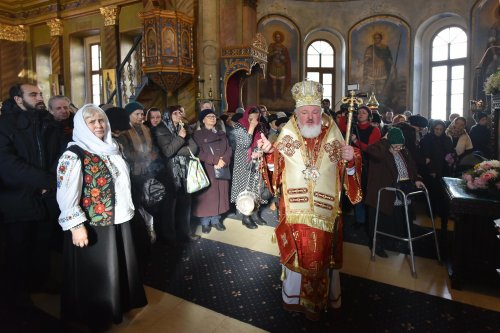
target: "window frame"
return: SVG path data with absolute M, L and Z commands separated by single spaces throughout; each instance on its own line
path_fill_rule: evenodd
M 308 72 L 318 72 L 320 79 L 320 83 L 323 84 L 323 74 L 332 74 L 332 82 L 330 95 L 330 104 L 332 109 L 335 104 L 336 99 L 335 95 L 335 91 L 337 87 L 336 82 L 336 55 L 337 53 L 334 45 L 329 41 L 320 37 L 319 39 L 314 39 L 308 43 L 305 49 L 305 77 L 307 78 Z M 333 51 L 333 67 L 310 67 L 308 65 L 309 60 L 308 53 L 309 48 L 316 42 L 320 41 L 329 44 Z M 320 60 L 319 62 L 321 66 L 321 52 L 320 55 Z M 325 99 L 329 96 L 324 96 Z
M 433 97 L 432 93 L 433 83 L 433 76 L 432 72 L 434 67 L 446 66 L 447 70 L 446 91 L 446 102 L 445 119 L 440 120 L 447 121 L 451 112 L 452 82 L 452 69 L 456 66 L 464 66 L 463 91 L 462 95 L 464 100 L 462 110 L 462 116 L 466 116 L 466 106 L 465 99 L 467 92 L 466 86 L 467 82 L 466 74 L 469 70 L 467 64 L 468 64 L 467 57 L 469 54 L 470 40 L 469 36 L 464 28 L 458 25 L 453 24 L 449 25 L 443 26 L 436 30 L 432 35 L 429 42 L 428 56 L 429 62 L 428 109 L 428 119 L 434 119 L 432 112 L 432 107 Z M 456 28 L 461 30 L 466 35 L 467 39 L 466 51 L 467 53 L 464 58 L 450 59 L 450 50 L 451 44 L 448 42 L 448 58 L 444 60 L 433 61 L 432 58 L 434 41 L 440 33 L 447 29 L 451 29 L 452 28 Z
M 99 34 L 94 36 L 84 37 L 85 68 L 85 79 L 86 95 L 88 96 L 87 101 L 89 103 L 94 103 L 93 96 L 93 84 L 92 79 L 94 75 L 99 74 L 99 104 L 103 104 L 103 90 L 102 67 L 102 48 Z M 91 48 L 95 45 L 99 45 L 99 70 L 92 70 L 92 59 Z

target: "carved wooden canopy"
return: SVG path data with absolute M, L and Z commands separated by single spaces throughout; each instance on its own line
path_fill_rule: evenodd
M 159 9 L 155 8 L 147 12 L 140 13 L 139 16 L 143 23 L 143 55 L 142 68 L 144 73 L 152 80 L 167 91 L 174 91 L 193 78 L 195 70 L 193 60 L 193 18 L 179 12 Z
M 222 65 L 222 72 L 226 83 L 226 79 L 236 72 L 244 69 L 248 75 L 250 75 L 253 67 L 257 64 L 259 64 L 263 74 L 265 76 L 267 63 L 268 47 L 266 39 L 261 33 L 257 33 L 256 36 L 248 46 L 229 46 L 223 47 L 221 51 Z

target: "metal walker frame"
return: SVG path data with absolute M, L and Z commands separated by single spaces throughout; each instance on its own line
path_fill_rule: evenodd
M 415 278 L 417 277 L 415 265 L 415 258 L 413 248 L 413 241 L 429 236 L 433 234 L 434 236 L 438 261 L 441 262 L 441 259 L 438 241 L 436 232 L 434 218 L 430 201 L 427 189 L 425 187 L 416 191 L 411 192 L 407 194 L 400 189 L 392 187 L 385 187 L 380 189 L 379 188 L 377 200 L 375 224 L 371 253 L 371 260 L 375 262 L 376 235 L 379 234 L 387 236 L 399 240 L 408 242 L 410 251 L 412 276 Z M 403 203 L 405 210 L 406 225 L 408 233 L 408 238 L 400 237 L 377 230 L 379 214 L 380 196 L 383 191 L 389 191 L 391 192 L 400 193 L 403 199 Z M 410 224 L 408 210 L 408 198 L 419 194 L 423 194 L 425 195 L 429 210 L 432 224 L 432 231 L 430 231 L 421 235 L 412 237 Z

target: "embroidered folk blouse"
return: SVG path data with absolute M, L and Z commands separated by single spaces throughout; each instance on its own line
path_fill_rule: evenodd
M 82 169 L 82 164 L 77 155 L 70 151 L 66 151 L 59 160 L 57 171 L 57 200 L 61 213 L 59 217 L 59 223 L 63 230 L 68 230 L 88 220 L 81 205 L 82 187 L 84 179 Z M 134 214 L 134 206 L 132 202 L 129 172 L 128 168 L 121 167 L 122 163 L 112 163 L 116 159 L 123 158 L 119 155 L 99 155 L 100 159 L 105 163 L 112 176 L 114 185 L 115 206 L 114 213 L 114 225 L 130 221 Z M 97 206 L 93 209 L 99 210 Z

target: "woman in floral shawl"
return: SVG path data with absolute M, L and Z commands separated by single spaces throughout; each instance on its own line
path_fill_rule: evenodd
M 66 320 L 80 321 L 90 326 L 91 330 L 104 329 L 112 322 L 117 323 L 121 322 L 123 313 L 133 308 L 141 307 L 147 304 L 145 294 L 139 274 L 130 221 L 134 215 L 128 166 L 123 159 L 117 144 L 112 138 L 108 119 L 103 110 L 92 104 L 86 104 L 75 114 L 74 121 L 73 141 L 68 144 L 68 148 L 60 158 L 57 171 L 57 200 L 61 211 L 59 223 L 65 232 L 63 253 L 64 259 L 63 270 L 64 276 L 61 303 L 62 317 Z

